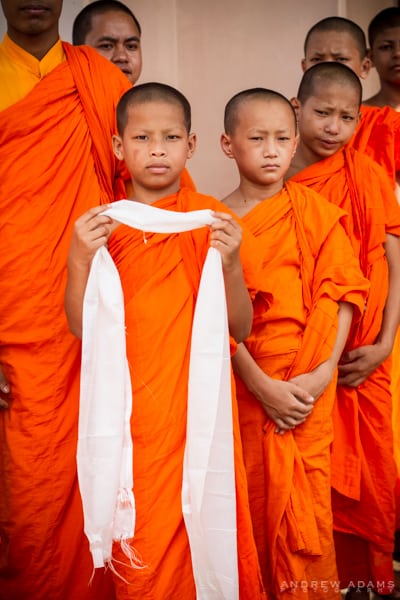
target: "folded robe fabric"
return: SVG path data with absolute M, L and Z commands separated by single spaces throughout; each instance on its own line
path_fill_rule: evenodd
M 362 116 L 356 131 L 348 145 L 361 152 L 366 154 L 383 167 L 394 185 L 396 178 L 396 173 L 400 172 L 400 114 L 390 107 L 373 107 L 365 105 L 361 105 L 361 112 Z
M 357 315 L 361 313 L 368 284 L 361 273 L 342 225 L 345 216 L 343 212 L 331 206 L 321 197 L 303 186 L 288 182 L 282 192 L 260 203 L 241 220 L 254 235 L 263 270 L 254 304 L 254 317 L 252 333 L 246 341 L 247 348 L 260 367 L 270 376 L 283 380 L 311 370 L 329 357 L 336 338 L 338 302 L 342 300 L 353 304 Z M 330 469 L 329 450 L 332 439 L 331 411 L 334 398 L 334 387 L 330 386 L 318 400 L 311 416 L 300 426 L 282 436 L 275 433 L 275 428 L 258 401 L 237 377 L 237 392 L 245 461 L 249 484 L 249 492 L 255 536 L 267 593 L 274 597 L 286 592 L 294 598 L 328 598 L 339 597 L 332 532 L 332 517 L 330 507 Z M 268 308 L 261 302 L 265 290 L 270 290 L 273 297 Z
M 338 385 L 334 414 L 335 437 L 332 446 L 332 477 L 334 526 L 337 531 L 361 538 L 369 544 L 371 580 L 386 582 L 391 578 L 391 554 L 393 545 L 395 469 L 393 455 L 393 437 L 391 424 L 390 361 L 385 361 L 357 389 Z M 383 169 L 368 157 L 351 148 L 346 148 L 331 157 L 315 163 L 294 176 L 293 180 L 308 186 L 348 212 L 349 218 L 345 223 L 348 234 L 365 276 L 369 279 L 371 286 L 361 319 L 353 324 L 346 350 L 374 343 L 380 330 L 388 287 L 388 271 L 384 248 L 386 234 L 400 235 L 400 209 L 396 201 L 389 179 Z M 345 579 L 354 579 L 343 574 L 351 569 L 351 564 L 341 550 L 338 554 L 339 574 Z
M 184 462 L 182 493 L 183 511 L 191 549 L 192 562 L 198 598 L 222 597 L 234 599 L 238 597 L 238 575 L 236 537 L 236 502 L 234 469 L 229 346 L 225 296 L 220 254 L 210 247 L 204 267 L 197 300 L 193 326 L 189 378 L 187 435 Z M 134 536 L 134 506 L 132 492 L 132 446 L 130 434 L 131 392 L 129 369 L 126 357 L 123 295 L 117 270 L 106 250 L 102 248 L 97 252 L 93 261 L 85 295 L 83 319 L 81 393 L 78 452 L 78 472 L 85 517 L 85 531 L 89 539 L 95 568 L 111 561 L 112 540 L 126 540 Z M 143 231 L 163 233 L 186 231 L 213 223 L 213 218 L 210 210 L 179 213 L 128 201 L 120 201 L 104 212 L 114 219 Z
M 109 574 L 98 573 L 89 587 L 92 561 L 82 527 L 83 517 L 76 473 L 76 450 L 79 390 L 80 343 L 69 331 L 64 309 L 64 295 L 68 249 L 74 221 L 89 208 L 111 200 L 117 168 L 110 141 L 115 129 L 115 108 L 121 94 L 131 85 L 118 69 L 92 49 L 63 44 L 67 59 L 39 82 L 27 96 L 0 113 L 0 208 L 1 216 L 0 257 L 0 363 L 12 388 L 12 410 L 0 413 L 0 536 L 4 542 L 0 547 L 0 596 L 7 600 L 56 598 L 62 589 L 65 600 L 111 599 Z M 86 113 L 88 98 L 92 98 L 95 109 Z

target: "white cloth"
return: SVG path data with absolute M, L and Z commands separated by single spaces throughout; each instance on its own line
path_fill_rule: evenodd
M 225 294 L 220 253 L 210 247 L 203 269 L 193 323 L 189 379 L 187 436 L 183 468 L 182 507 L 189 540 L 198 600 L 226 599 L 238 599 L 238 579 L 236 529 L 236 506 L 229 343 Z M 111 562 L 112 540 L 119 540 L 123 543 L 133 537 L 135 514 L 133 493 L 132 446 L 130 423 L 132 396 L 129 370 L 126 355 L 123 295 L 118 272 L 106 249 L 102 247 L 94 257 L 86 289 L 83 311 L 81 389 L 77 461 L 79 482 L 83 504 L 85 528 L 96 568 Z M 186 231 L 211 224 L 214 219 L 210 210 L 178 213 L 122 199 L 104 212 L 114 219 L 145 232 L 168 233 Z

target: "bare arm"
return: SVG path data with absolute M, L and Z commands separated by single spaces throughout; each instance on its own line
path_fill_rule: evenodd
M 233 367 L 235 372 L 242 380 L 248 389 L 260 402 L 266 413 L 277 426 L 277 431 L 281 432 L 293 428 L 303 422 L 312 411 L 314 400 L 310 394 L 294 383 L 274 379 L 266 375 L 251 356 L 244 344 L 240 344 L 236 353 L 232 358 Z
M 242 236 L 241 227 L 230 214 L 222 212 L 215 212 L 214 215 L 220 220 L 211 225 L 210 245 L 216 248 L 220 253 L 222 257 L 222 261 L 226 296 L 229 328 L 231 334 L 238 343 L 242 341 L 250 334 L 253 316 L 252 303 L 245 282 L 242 267 L 240 260 L 240 247 Z
M 82 313 L 84 296 L 92 259 L 97 249 L 106 244 L 113 227 L 113 222 L 111 218 L 101 214 L 108 206 L 93 207 L 77 220 L 75 224 L 68 257 L 68 273 L 64 304 L 70 329 L 73 334 L 81 339 L 82 333 Z
M 339 366 L 339 383 L 355 387 L 361 383 L 391 354 L 397 329 L 400 321 L 400 238 L 387 233 L 385 246 L 389 273 L 389 290 L 384 310 L 381 329 L 374 344 L 360 347 L 349 352 L 343 357 Z
M 353 315 L 353 306 L 346 302 L 339 302 L 338 319 L 338 330 L 334 346 L 330 357 L 310 372 L 302 374 L 291 379 L 292 382 L 296 383 L 305 389 L 317 399 L 318 399 L 332 380 L 347 339 Z

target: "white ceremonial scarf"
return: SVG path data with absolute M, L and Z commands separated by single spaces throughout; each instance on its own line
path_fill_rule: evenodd
M 229 339 L 225 293 L 221 257 L 217 250 L 210 248 L 203 267 L 193 322 L 189 373 L 187 431 L 183 470 L 182 495 L 182 511 L 188 535 L 198 600 L 238 600 L 238 578 L 236 524 L 236 508 Z M 124 298 L 118 272 L 106 248 L 102 246 L 93 259 L 84 299 L 83 318 L 81 384 L 77 460 L 79 485 L 83 503 L 85 532 L 89 540 L 95 568 L 112 564 L 112 541 L 119 540 L 133 566 L 142 566 L 128 542 L 134 535 L 135 512 L 133 491 L 132 444 L 130 428 L 132 393 L 125 341 Z M 103 212 L 115 220 L 145 232 L 166 233 L 186 231 L 209 225 L 215 220 L 210 209 L 183 213 L 160 209 L 133 201 L 121 200 Z

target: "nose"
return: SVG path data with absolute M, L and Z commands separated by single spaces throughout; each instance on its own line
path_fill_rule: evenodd
M 164 145 L 161 141 L 158 141 L 154 143 L 150 149 L 150 155 L 153 157 L 163 157 L 167 155 L 166 149 Z
M 325 130 L 330 133 L 333 134 L 337 134 L 339 131 L 339 117 L 335 115 L 330 115 L 327 119 L 325 123 Z
M 123 43 L 119 43 L 115 45 L 113 55 L 111 60 L 115 63 L 127 63 L 129 60 L 128 54 L 126 49 Z
M 277 156 L 277 149 L 276 145 L 275 140 L 271 139 L 267 139 L 264 143 L 264 147 L 263 150 L 264 156 L 269 157 L 273 157 Z
M 393 56 L 398 57 L 400 56 L 400 40 L 397 40 L 394 45 L 393 50 Z

